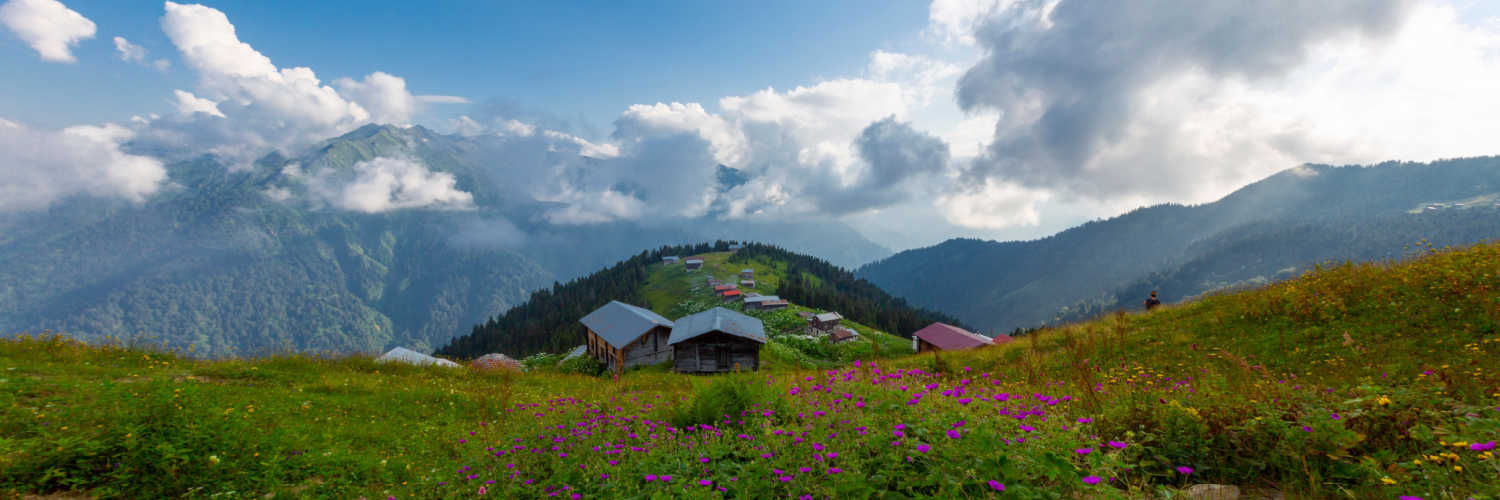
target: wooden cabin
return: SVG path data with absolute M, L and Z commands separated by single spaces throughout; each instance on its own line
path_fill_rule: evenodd
M 739 290 L 735 289 L 730 289 L 722 292 L 721 296 L 724 302 L 728 303 L 736 301 L 742 298 L 742 294 Z
M 837 327 L 829 334 L 828 339 L 833 343 L 839 343 L 852 340 L 858 336 L 857 332 L 847 327 Z
M 754 279 L 754 270 L 747 268 L 740 271 L 740 278 L 746 280 L 750 280 Z
M 684 260 L 686 270 L 696 270 L 702 267 L 704 261 L 699 258 L 691 258 Z
M 654 364 L 671 360 L 672 350 L 668 342 L 675 323 L 649 310 L 617 301 L 612 301 L 579 320 L 587 329 L 586 350 L 589 355 L 604 364 L 613 372 L 620 373 L 633 366 Z
M 916 352 L 959 350 L 971 349 L 991 345 L 993 340 L 952 325 L 937 322 L 921 329 L 913 334 L 916 344 Z
M 669 265 L 677 263 L 681 258 L 677 256 L 663 256 L 662 259 L 663 264 Z
M 787 301 L 775 295 L 759 295 L 752 297 L 746 297 L 744 301 L 746 310 L 761 310 L 766 311 L 784 309 L 789 305 Z
M 826 312 L 814 315 L 809 320 L 809 327 L 817 332 L 825 333 L 830 332 L 839 325 L 842 317 L 838 312 Z
M 745 279 L 747 280 L 740 280 L 738 284 L 742 287 L 751 288 L 755 288 L 756 284 L 755 280 Z
M 759 370 L 759 348 L 768 341 L 762 322 L 755 318 L 720 307 L 678 319 L 675 323 L 669 342 L 673 350 L 674 367 L 676 371 L 686 373 L 721 373 L 737 370 Z

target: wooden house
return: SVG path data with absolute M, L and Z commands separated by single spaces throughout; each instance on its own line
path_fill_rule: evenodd
M 677 263 L 681 258 L 677 256 L 665 256 L 661 259 L 663 263 L 669 265 Z
M 824 313 L 816 314 L 809 318 L 809 324 L 810 328 L 818 332 L 831 332 L 834 328 L 838 326 L 843 318 L 838 312 L 826 312 Z
M 740 278 L 746 280 L 750 280 L 754 279 L 754 270 L 749 268 L 740 270 Z
M 579 320 L 587 329 L 587 351 L 590 356 L 603 363 L 612 371 L 619 373 L 632 366 L 655 364 L 669 360 L 672 352 L 668 342 L 674 323 L 649 310 L 617 301 L 612 301 Z
M 673 350 L 674 367 L 676 371 L 687 373 L 721 373 L 736 370 L 759 370 L 759 348 L 768 341 L 761 320 L 719 307 L 684 317 L 676 321 L 669 342 Z
M 701 268 L 703 264 L 703 260 L 700 258 L 689 258 L 684 261 L 685 267 L 688 270 L 696 270 Z
M 921 329 L 913 334 L 917 352 L 957 350 L 971 349 L 991 345 L 993 340 L 955 326 L 937 322 Z
M 745 308 L 748 310 L 766 310 L 764 311 L 783 309 L 789 305 L 787 301 L 775 295 L 763 295 L 765 296 L 745 297 Z
M 747 280 L 740 280 L 738 284 L 742 287 L 751 288 L 755 288 L 756 284 L 755 280 L 745 279 Z
M 733 284 L 721 284 L 714 286 L 714 292 L 716 295 L 723 296 L 725 292 L 730 291 L 737 291 L 738 286 Z
M 741 299 L 742 294 L 739 290 L 735 289 L 730 289 L 722 292 L 720 295 L 723 299 L 724 302 L 733 302 Z
M 858 336 L 857 332 L 847 327 L 837 327 L 829 334 L 828 339 L 833 343 L 839 343 L 852 340 Z

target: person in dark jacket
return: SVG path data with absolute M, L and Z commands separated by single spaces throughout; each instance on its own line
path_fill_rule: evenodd
M 1160 305 L 1161 303 L 1157 296 L 1157 291 L 1152 291 L 1149 297 L 1144 304 L 1146 310 L 1149 311 Z

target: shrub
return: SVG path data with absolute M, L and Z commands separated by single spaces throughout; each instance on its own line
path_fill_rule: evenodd
M 606 369 L 605 365 L 592 357 L 584 355 L 564 360 L 557 365 L 560 372 L 593 376 L 598 376 L 604 373 Z

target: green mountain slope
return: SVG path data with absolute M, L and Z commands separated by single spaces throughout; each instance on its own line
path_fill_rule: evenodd
M 737 283 L 741 269 L 754 269 L 757 285 L 751 291 L 800 297 L 789 309 L 769 312 L 743 311 L 762 319 L 773 342 L 766 348 L 767 364 L 786 363 L 798 366 L 817 366 L 861 356 L 888 356 L 908 353 L 912 348 L 906 334 L 934 321 L 957 322 L 945 315 L 912 307 L 825 261 L 754 242 L 732 253 L 728 242 L 664 248 L 642 253 L 593 274 L 534 293 L 528 302 L 478 325 L 468 334 L 439 349 L 437 353 L 467 359 L 494 351 L 520 358 L 542 352 L 558 353 L 584 343 L 585 331 L 578 319 L 614 299 L 644 306 L 672 319 L 720 306 L 743 312 L 742 302 L 725 303 L 706 285 L 706 276 L 715 276 L 727 283 Z M 797 311 L 839 311 L 862 338 L 835 346 L 802 335 L 806 321 L 796 315 Z M 702 269 L 688 272 L 682 264 L 662 264 L 662 256 L 701 257 L 706 261 Z
M 1500 156 L 1442 161 L 1429 164 L 1391 163 L 1365 167 L 1304 166 L 1288 170 L 1241 189 L 1216 202 L 1198 206 L 1162 205 L 1138 209 L 1112 219 L 1090 222 L 1046 238 L 1019 243 L 956 239 L 928 248 L 910 250 L 860 268 L 857 274 L 915 304 L 950 313 L 988 332 L 1035 326 L 1052 319 L 1066 306 L 1065 314 L 1096 310 L 1117 300 L 1131 306 L 1145 297 L 1133 295 L 1115 299 L 1117 294 L 1139 292 L 1134 283 L 1183 266 L 1253 266 L 1255 271 L 1189 278 L 1193 285 L 1169 290 L 1173 296 L 1193 296 L 1218 284 L 1273 277 L 1278 269 L 1304 269 L 1321 260 L 1386 255 L 1421 239 L 1448 235 L 1450 244 L 1469 244 L 1500 235 L 1491 224 L 1464 217 L 1430 218 L 1408 212 L 1429 203 L 1464 200 L 1500 192 Z M 1322 223 L 1333 230 L 1306 241 L 1304 251 L 1259 254 L 1253 244 L 1210 264 L 1214 250 L 1243 243 L 1249 234 L 1269 234 Z M 1358 236 L 1343 230 L 1347 227 L 1365 228 Z

